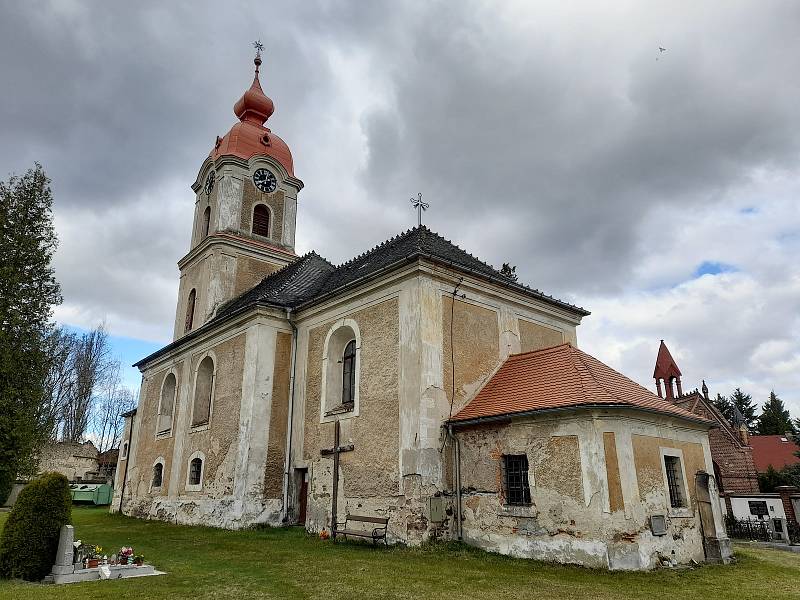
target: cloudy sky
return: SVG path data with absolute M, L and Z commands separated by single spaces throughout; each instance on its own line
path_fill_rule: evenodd
M 298 253 L 314 249 L 335 262 L 343 261 L 416 223 L 407 199 L 421 190 L 432 206 L 425 218 L 430 227 L 494 265 L 516 263 L 522 281 L 593 311 L 578 331 L 582 348 L 649 387 L 659 339 L 665 339 L 684 373 L 684 388 L 694 388 L 704 377 L 715 394 L 740 386 L 762 403 L 773 388 L 800 417 L 800 4 L 794 1 L 725 2 L 334 2 L 57 2 L 0 0 L 0 177 L 41 161 L 54 183 L 56 225 L 61 244 L 55 263 L 65 299 L 55 318 L 78 328 L 107 321 L 122 358 L 130 362 L 170 340 L 178 282 L 176 262 L 188 249 L 193 203 L 190 186 L 214 141 L 236 121 L 231 106 L 252 81 L 252 39 L 265 43 L 262 84 L 277 106 L 269 125 L 291 145 L 297 175 L 305 181 L 298 212 Z

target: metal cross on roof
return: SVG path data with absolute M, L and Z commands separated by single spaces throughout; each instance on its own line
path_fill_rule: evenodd
M 422 222 L 422 212 L 428 209 L 430 205 L 422 200 L 422 193 L 420 192 L 417 199 L 411 197 L 410 201 L 415 209 L 417 209 L 418 215 L 418 226 L 421 226 Z
M 259 41 L 261 40 L 256 40 L 258 41 L 253 42 L 253 46 L 256 50 L 257 51 L 257 55 L 259 58 L 261 53 L 264 49 L 264 45 Z

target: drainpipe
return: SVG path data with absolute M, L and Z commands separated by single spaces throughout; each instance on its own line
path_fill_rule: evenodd
M 463 538 L 462 511 L 461 486 L 460 451 L 460 441 L 454 435 L 452 424 L 448 425 L 448 433 L 450 438 L 454 441 L 455 463 L 456 487 L 456 507 L 457 529 L 457 537 L 460 542 Z
M 124 495 L 127 481 L 128 467 L 131 459 L 132 443 L 132 436 L 136 413 L 134 413 L 131 417 L 127 447 L 127 454 L 125 458 L 125 468 L 123 474 L 123 479 L 120 500 L 119 510 L 120 514 L 124 514 L 123 509 Z
M 289 485 L 293 427 L 294 399 L 296 360 L 298 329 L 292 319 L 292 310 L 287 308 L 286 311 L 286 318 L 292 329 L 292 344 L 290 373 L 289 406 L 288 424 L 284 471 L 283 490 L 282 522 L 285 523 L 288 517 Z

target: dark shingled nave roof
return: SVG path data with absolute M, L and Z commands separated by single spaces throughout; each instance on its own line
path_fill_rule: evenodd
M 491 282 L 580 316 L 589 315 L 588 311 L 516 282 L 426 227 L 418 226 L 390 239 L 341 265 L 335 266 L 314 252 L 307 254 L 268 276 L 252 288 L 221 306 L 214 317 L 201 327 L 138 362 L 133 366 L 139 366 L 167 351 L 179 346 L 183 341 L 233 315 L 258 305 L 298 309 L 322 300 L 421 258 L 441 263 L 453 269 Z
M 257 285 L 221 307 L 214 320 L 219 319 L 254 304 L 264 304 L 289 308 L 297 308 L 320 300 L 377 275 L 419 258 L 426 258 L 445 263 L 457 270 L 465 271 L 489 280 L 583 316 L 590 314 L 583 309 L 559 300 L 513 281 L 496 270 L 424 226 L 419 226 L 386 241 L 365 253 L 337 267 L 313 252 L 305 255 L 293 263 L 268 276 Z

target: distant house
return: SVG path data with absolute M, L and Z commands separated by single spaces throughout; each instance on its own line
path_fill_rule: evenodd
M 749 438 L 756 469 L 760 473 L 766 472 L 771 464 L 775 470 L 780 470 L 786 466 L 800 463 L 800 457 L 796 456 L 800 448 L 794 437 L 785 435 L 754 435 Z
M 118 458 L 119 450 L 113 449 L 100 453 L 90 440 L 84 443 L 74 442 L 54 442 L 46 444 L 42 449 L 39 456 L 39 473 L 50 472 L 57 472 L 66 476 L 70 482 L 87 481 L 105 481 L 113 485 Z
M 98 469 L 98 450 L 90 440 L 84 443 L 74 442 L 57 442 L 46 444 L 41 450 L 39 457 L 39 472 L 57 472 L 66 476 L 69 481 L 80 481 L 86 478 L 87 473 L 94 474 Z

